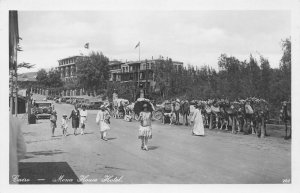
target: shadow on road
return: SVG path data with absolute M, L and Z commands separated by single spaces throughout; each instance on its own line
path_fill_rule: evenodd
M 39 142 L 43 142 L 47 141 L 58 140 L 62 138 L 58 136 L 54 136 L 56 137 L 52 137 L 51 139 L 46 140 L 42 140 L 30 141 L 26 141 L 26 144 L 35 143 Z M 58 139 L 58 137 L 59 137 L 59 138 Z
M 94 132 L 85 132 L 84 135 L 94 134 Z
M 125 169 L 111 166 L 106 166 L 104 168 L 110 169 L 123 170 L 127 170 Z
M 107 138 L 107 140 L 111 140 L 118 139 L 116 138 L 110 137 L 112 138 Z
M 23 132 L 25 131 L 22 132 L 24 136 L 28 136 L 26 135 L 32 136 L 36 136 L 37 135 L 36 132 Z
M 18 182 L 21 184 L 81 184 L 81 182 L 79 182 L 78 178 L 72 169 L 67 162 L 20 162 L 19 165 L 19 175 L 20 175 L 19 179 L 23 179 L 25 178 L 31 180 L 28 182 Z
M 154 150 L 160 147 L 158 146 L 148 146 L 148 150 Z
M 64 152 L 60 150 L 50 150 L 48 151 L 43 151 L 27 152 L 27 153 L 24 159 L 27 159 L 32 158 L 36 156 L 42 156 L 40 155 L 45 156 L 51 156 L 53 155 L 65 153 L 66 152 Z

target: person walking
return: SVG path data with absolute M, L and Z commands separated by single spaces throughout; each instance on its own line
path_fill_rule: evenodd
M 143 105 L 143 110 L 139 115 L 138 121 L 140 121 L 139 135 L 138 138 L 141 139 L 141 149 L 144 150 L 148 151 L 148 147 L 147 147 L 149 138 L 150 139 L 152 139 L 152 126 L 151 128 L 152 113 L 149 111 L 147 103 Z
M 109 127 L 110 121 L 109 122 L 110 118 L 109 112 L 106 109 L 104 105 L 101 105 L 100 110 L 97 114 L 96 119 L 96 123 L 99 125 L 101 138 L 102 139 L 105 141 L 109 140 L 106 138 L 107 134 L 107 131 L 110 130 L 110 125 Z
M 87 121 L 87 117 L 88 113 L 85 106 L 83 106 L 81 111 L 80 112 L 80 121 L 81 131 L 81 135 L 84 135 L 84 132 Z
M 196 105 L 196 108 L 191 119 L 191 124 L 193 125 L 192 134 L 193 135 L 200 136 L 204 136 L 204 129 L 203 120 L 201 112 L 201 107 L 200 105 Z
M 72 127 L 74 130 L 74 134 L 76 137 L 77 133 L 77 130 L 79 127 L 80 113 L 77 106 L 75 105 L 74 104 L 74 109 L 73 109 L 69 118 L 70 120 L 72 117 Z
M 67 116 L 68 115 L 64 114 L 61 121 L 61 126 L 63 134 L 63 136 L 67 136 L 68 123 Z
M 50 125 L 52 132 L 52 137 L 54 137 L 55 130 L 57 126 L 56 124 L 57 118 L 57 114 L 55 110 L 53 110 L 50 116 Z
M 176 123 L 174 124 L 179 125 L 180 125 L 179 117 L 180 107 L 181 109 L 180 100 L 178 99 L 176 99 L 174 106 L 175 113 L 176 119 Z

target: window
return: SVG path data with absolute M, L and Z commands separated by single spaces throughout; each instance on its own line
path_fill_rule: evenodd
M 149 63 L 146 63 L 146 69 L 149 69 Z

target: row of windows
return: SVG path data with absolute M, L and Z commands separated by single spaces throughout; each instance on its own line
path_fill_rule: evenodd
M 121 69 L 121 70 L 123 73 L 126 72 L 133 72 L 138 70 L 139 69 L 141 70 L 152 69 L 154 64 L 152 63 L 144 63 L 139 66 L 141 67 L 137 66 L 123 66 Z
M 122 74 L 119 78 L 118 76 L 119 80 L 124 81 L 128 81 L 137 80 L 136 74 L 132 74 L 134 73 L 130 74 Z M 143 72 L 142 72 L 138 75 L 140 75 L 139 78 L 141 80 L 146 80 L 148 77 L 148 80 L 152 80 L 154 79 L 154 75 L 153 73 L 149 73 L 147 78 L 147 74 Z M 113 77 L 113 81 L 116 81 L 115 77 L 114 79 Z
M 76 59 L 77 58 L 69 58 L 71 59 L 67 59 L 60 61 L 60 65 L 65 65 L 73 63 L 75 63 Z

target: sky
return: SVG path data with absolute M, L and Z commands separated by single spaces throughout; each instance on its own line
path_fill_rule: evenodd
M 80 53 L 87 54 L 93 51 L 100 51 L 111 60 L 120 60 L 124 61 L 139 60 L 139 50 L 134 46 L 140 41 L 140 54 L 141 59 L 157 58 L 161 56 L 196 66 L 208 65 L 218 70 L 218 57 L 224 53 L 242 60 L 248 60 L 251 54 L 258 58 L 260 53 L 269 60 L 271 67 L 275 68 L 279 66 L 279 62 L 282 55 L 281 40 L 291 36 L 291 16 L 289 11 L 271 10 L 259 10 L 251 11 L 246 10 L 216 11 L 134 11 L 123 10 L 119 11 L 19 11 L 19 34 L 22 39 L 20 45 L 24 51 L 19 53 L 18 62 L 28 62 L 36 65 L 34 69 L 28 70 L 21 70 L 21 72 L 36 71 L 42 68 L 49 68 L 58 66 L 58 60 L 70 56 L 79 55 Z M 90 44 L 89 50 L 84 48 L 85 42 Z

